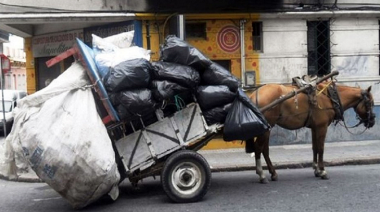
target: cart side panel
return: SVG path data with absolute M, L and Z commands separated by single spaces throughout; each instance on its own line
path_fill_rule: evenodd
M 174 114 L 173 118 L 185 143 L 190 142 L 205 135 L 206 131 L 205 123 L 203 121 L 202 117 L 201 110 L 198 104 L 191 104 L 186 108 Z
M 129 135 L 117 141 L 116 141 L 115 145 L 118 152 L 122 159 L 124 166 L 127 170 L 131 170 L 142 164 L 152 158 L 146 139 L 143 134 L 142 131 L 136 131 L 136 132 Z
M 177 137 L 175 129 L 173 127 L 169 118 L 166 118 L 162 120 L 155 123 L 151 125 L 146 128 L 147 135 L 149 139 L 152 144 L 155 154 L 159 156 L 172 149 L 180 145 L 180 141 Z

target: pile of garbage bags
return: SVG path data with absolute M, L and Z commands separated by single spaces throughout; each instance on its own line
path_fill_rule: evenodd
M 105 40 L 95 39 L 104 46 L 100 49 L 97 44 L 93 44 L 96 51 L 95 61 L 99 70 L 107 70 L 102 73 L 104 85 L 121 120 L 133 120 L 133 117 L 141 117 L 154 111 L 159 108 L 163 109 L 167 102 L 185 95 L 190 96 L 191 101 L 196 101 L 200 105 L 203 114 L 208 125 L 219 123 L 225 125 L 224 139 L 227 141 L 251 138 L 268 130 L 268 124 L 258 109 L 251 103 L 245 94 L 240 88 L 240 81 L 227 70 L 218 64 L 210 60 L 197 49 L 173 35 L 168 35 L 160 49 L 160 60 L 156 62 L 149 62 L 149 51 L 142 48 L 138 51 L 134 50 L 128 53 L 128 48 L 121 50 L 111 44 L 107 45 Z M 123 52 L 124 60 L 117 63 L 103 60 L 112 57 L 106 54 L 114 55 L 117 52 Z M 243 130 L 250 133 L 235 133 Z M 103 55 L 99 61 L 99 54 Z M 108 64 L 106 68 L 103 64 Z

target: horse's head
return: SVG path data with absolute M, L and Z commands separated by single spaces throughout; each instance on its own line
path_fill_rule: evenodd
M 374 126 L 375 122 L 375 115 L 373 112 L 374 102 L 372 94 L 370 93 L 371 89 L 371 86 L 366 89 L 367 90 L 362 90 L 361 93 L 361 97 L 354 109 L 361 123 L 363 123 L 366 128 L 370 128 Z

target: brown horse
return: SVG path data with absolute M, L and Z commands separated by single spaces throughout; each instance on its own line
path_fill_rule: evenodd
M 334 120 L 336 113 L 331 98 L 326 88 L 335 84 L 331 81 L 318 84 L 311 92 L 315 94 L 311 96 L 305 93 L 300 93 L 276 105 L 263 113 L 268 122 L 272 126 L 277 125 L 289 130 L 295 130 L 303 127 L 307 127 L 311 129 L 312 133 L 313 167 L 315 171 L 315 176 L 324 179 L 328 179 L 327 173 L 325 169 L 323 159 L 325 139 L 328 127 Z M 370 93 L 371 87 L 365 90 L 356 87 L 352 87 L 341 85 L 336 85 L 336 90 L 340 97 L 341 107 L 343 111 L 353 107 L 360 122 L 367 128 L 371 128 L 375 123 L 375 115 L 372 110 L 374 105 L 372 94 Z M 255 151 L 256 167 L 256 172 L 259 176 L 261 184 L 268 182 L 263 171 L 260 158 L 262 152 L 269 172 L 273 181 L 277 180 L 278 176 L 269 157 L 269 144 L 270 130 L 258 137 L 254 143 L 254 139 L 250 139 L 246 141 L 246 149 L 247 153 Z M 295 90 L 299 88 L 291 85 L 268 84 L 261 87 L 251 94 L 249 99 L 260 108 L 261 108 Z

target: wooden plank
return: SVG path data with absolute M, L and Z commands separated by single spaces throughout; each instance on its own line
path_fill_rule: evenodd
M 306 90 L 313 86 L 312 84 L 308 84 L 304 87 L 289 93 L 286 95 L 276 100 L 265 106 L 259 109 L 263 113 L 268 110 L 274 107 L 278 104 L 296 95 L 297 94 Z M 334 71 L 329 74 L 321 78 L 320 78 L 316 81 L 316 85 L 334 76 L 339 74 L 339 72 L 338 71 Z

